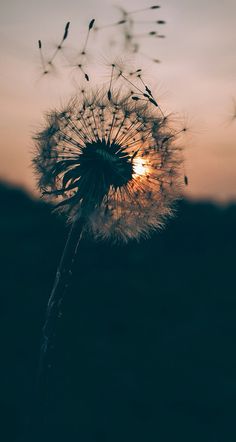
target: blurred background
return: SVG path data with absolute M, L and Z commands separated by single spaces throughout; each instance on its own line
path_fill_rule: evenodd
M 136 22 L 132 31 L 139 46 L 137 55 L 125 50 L 123 26 L 102 27 L 122 20 L 124 12 L 119 7 L 134 11 L 151 7 L 152 2 L 132 1 L 128 4 L 89 0 L 84 4 L 71 0 L 31 0 L 3 1 L 1 5 L 1 61 L 0 84 L 2 106 L 0 110 L 1 150 L 0 220 L 1 250 L 1 359 L 0 438 L 3 442 L 24 441 L 33 402 L 41 333 L 48 298 L 67 233 L 64 220 L 52 214 L 50 205 L 40 200 L 31 166 L 33 147 L 32 135 L 42 126 L 44 112 L 59 105 L 87 80 L 74 67 L 85 38 L 89 21 L 94 18 L 99 29 L 89 37 L 87 67 L 92 85 L 109 81 L 109 66 L 122 49 L 122 63 L 136 69 L 142 67 L 144 79 L 152 86 L 164 112 L 175 112 L 176 125 L 186 124 L 189 128 L 182 142 L 185 147 L 185 172 L 190 180 L 183 199 L 178 205 L 176 217 L 169 221 L 165 230 L 154 235 L 148 240 L 117 247 L 84 239 L 80 251 L 77 273 L 73 278 L 59 326 L 48 401 L 45 406 L 47 419 L 43 435 L 44 440 L 118 441 L 182 441 L 233 442 L 236 438 L 235 422 L 236 394 L 235 320 L 236 306 L 235 274 L 236 222 L 235 75 L 235 23 L 236 5 L 233 0 L 220 1 L 167 0 L 156 10 L 148 10 L 132 15 Z M 72 22 L 62 53 L 56 56 L 52 71 L 44 75 L 37 42 L 41 38 L 45 60 L 50 59 L 60 41 L 67 21 Z M 167 38 L 151 38 L 149 32 L 157 30 Z M 165 25 L 156 25 L 155 20 L 165 20 Z

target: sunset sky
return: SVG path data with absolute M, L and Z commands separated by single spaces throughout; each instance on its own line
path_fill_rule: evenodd
M 132 66 L 142 67 L 144 76 L 154 89 L 163 109 L 167 112 L 177 112 L 179 121 L 187 121 L 190 125 L 190 131 L 182 141 L 186 146 L 186 173 L 189 177 L 189 186 L 186 190 L 187 196 L 198 198 L 209 198 L 220 201 L 236 200 L 236 120 L 231 122 L 234 111 L 233 100 L 236 96 L 236 0 L 220 0 L 164 0 L 159 10 L 143 12 L 135 16 L 137 20 L 166 20 L 167 24 L 160 29 L 166 35 L 165 39 L 143 38 L 142 53 L 161 60 L 161 64 L 155 64 L 143 56 L 131 61 Z M 32 136 L 42 123 L 43 114 L 65 100 L 75 89 L 75 80 L 65 59 L 58 59 L 55 63 L 59 68 L 55 74 L 42 78 L 39 54 L 37 44 L 38 39 L 42 40 L 46 56 L 52 53 L 62 34 L 67 21 L 71 22 L 70 33 L 65 45 L 68 55 L 79 48 L 85 37 L 88 22 L 94 17 L 98 26 L 116 22 L 122 18 L 117 5 L 123 6 L 129 11 L 150 6 L 156 2 L 139 0 L 120 1 L 90 0 L 84 1 L 72 0 L 2 0 L 0 8 L 0 34 L 1 56 L 0 84 L 1 106 L 0 129 L 1 133 L 0 144 L 1 153 L 0 172 L 1 178 L 35 192 L 36 186 L 31 166 L 33 146 Z M 98 38 L 91 37 L 89 49 L 91 53 L 94 45 L 98 61 L 91 60 L 90 71 L 93 83 L 101 83 L 102 64 L 112 62 L 112 49 L 107 43 L 120 31 L 116 28 L 101 31 Z M 156 30 L 155 25 L 145 25 L 139 24 L 138 33 L 144 33 L 148 30 Z M 103 75 L 102 81 L 108 81 L 108 77 Z M 78 76 L 77 85 L 82 80 Z

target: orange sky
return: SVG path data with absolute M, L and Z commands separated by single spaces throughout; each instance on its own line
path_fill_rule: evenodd
M 189 186 L 186 192 L 188 196 L 214 199 L 224 201 L 236 198 L 236 123 L 229 124 L 233 106 L 232 98 L 236 96 L 236 33 L 235 28 L 236 4 L 235 0 L 210 0 L 206 3 L 202 0 L 165 0 L 158 11 L 141 14 L 136 19 L 164 19 L 168 22 L 162 29 L 167 39 L 143 39 L 142 50 L 145 54 L 161 59 L 162 63 L 155 65 L 142 56 L 137 61 L 128 59 L 135 67 L 143 67 L 145 80 L 154 88 L 164 110 L 177 112 L 180 116 L 187 116 L 191 129 L 185 140 L 186 173 L 189 177 Z M 84 38 L 87 22 L 94 17 L 98 24 L 112 23 L 120 19 L 120 14 L 111 1 L 102 1 L 88 0 L 82 3 L 74 0 L 14 0 L 8 1 L 2 0 L 0 17 L 1 27 L 0 35 L 1 53 L 0 87 L 1 103 L 0 132 L 1 154 L 0 173 L 2 178 L 21 185 L 31 190 L 35 189 L 35 181 L 30 164 L 33 146 L 32 135 L 40 126 L 44 112 L 56 106 L 74 91 L 74 84 L 70 69 L 64 60 L 57 60 L 60 68 L 56 75 L 41 79 L 37 40 L 41 38 L 48 52 L 52 51 L 63 31 L 65 23 L 70 20 L 71 26 L 69 37 L 67 41 L 68 53 Z M 105 30 L 98 41 L 92 40 L 91 44 L 97 47 L 98 62 L 91 62 L 92 82 L 96 83 L 104 59 L 112 61 L 111 56 L 112 50 L 106 45 L 111 33 Z M 129 1 L 129 11 L 153 4 L 148 1 Z M 144 26 L 139 30 L 151 29 Z M 107 82 L 107 77 L 103 75 L 103 80 Z M 124 5 L 128 2 L 118 2 Z

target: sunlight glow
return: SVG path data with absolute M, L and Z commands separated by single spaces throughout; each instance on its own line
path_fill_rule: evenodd
M 145 164 L 145 161 L 140 157 L 136 157 L 133 163 L 133 167 L 135 174 L 141 176 L 146 174 L 147 172 L 147 168 Z

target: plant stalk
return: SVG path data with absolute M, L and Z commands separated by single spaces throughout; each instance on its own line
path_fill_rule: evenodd
M 53 363 L 53 357 L 56 338 L 56 334 L 58 323 L 62 314 L 62 304 L 71 280 L 72 273 L 75 262 L 79 244 L 81 240 L 86 222 L 84 218 L 81 218 L 73 223 L 57 270 L 55 280 L 47 306 L 46 317 L 43 328 L 43 332 L 42 343 L 40 353 L 39 368 L 37 390 L 37 397 L 34 409 L 35 411 L 35 415 L 31 423 L 32 425 L 31 429 L 35 438 L 35 432 L 40 431 L 44 427 L 47 410 L 47 403 L 50 380 L 50 373 Z

